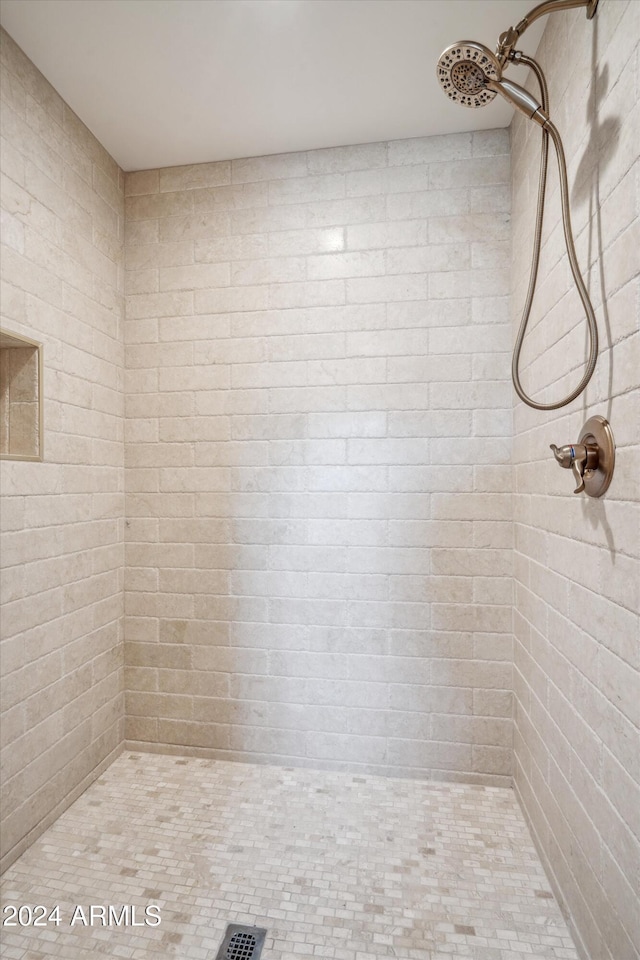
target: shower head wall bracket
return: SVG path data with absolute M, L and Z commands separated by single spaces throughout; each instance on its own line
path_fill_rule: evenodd
M 587 19 L 591 20 L 595 16 L 599 0 L 545 0 L 530 11 L 515 27 L 511 27 L 500 35 L 496 50 L 496 56 L 503 66 L 510 57 L 512 51 L 519 38 L 531 24 L 540 17 L 555 12 L 585 6 Z

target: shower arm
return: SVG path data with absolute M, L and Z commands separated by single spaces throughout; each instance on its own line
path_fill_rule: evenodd
M 496 56 L 502 66 L 510 59 L 513 48 L 527 28 L 540 17 L 555 12 L 580 7 L 586 7 L 586 13 L 587 19 L 593 19 L 599 0 L 545 0 L 530 11 L 515 27 L 511 27 L 500 35 L 496 49 Z

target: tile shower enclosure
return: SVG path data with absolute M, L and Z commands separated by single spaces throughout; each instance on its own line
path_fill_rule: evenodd
M 128 740 L 214 749 L 220 757 L 355 765 L 382 772 L 501 777 L 511 772 L 511 543 L 510 390 L 508 381 L 509 132 L 490 132 L 126 174 L 125 178 L 127 575 L 125 581 Z M 489 231 L 485 227 L 487 204 L 503 206 Z
M 551 461 L 533 481 L 550 442 L 567 442 L 585 418 L 585 409 L 542 417 L 514 406 L 509 376 L 512 329 L 525 291 L 538 132 L 518 120 L 501 130 L 124 174 L 5 33 L 3 37 L 3 327 L 44 342 L 46 463 L 3 463 L 5 748 L 4 863 L 11 862 L 116 756 L 125 738 L 137 747 L 221 757 L 508 785 L 514 775 L 524 809 L 587 955 L 620 960 L 640 941 L 633 909 L 633 857 L 638 848 L 635 679 L 638 667 L 637 570 L 637 357 L 638 127 L 638 71 L 638 4 L 602 3 L 595 35 L 579 10 L 554 23 L 540 49 L 576 187 L 578 253 L 607 299 L 599 378 L 586 393 L 590 412 L 607 412 L 618 442 L 618 469 L 606 501 L 584 505 Z M 551 219 L 540 287 L 541 313 L 577 320 L 556 222 Z M 567 340 L 548 353 L 551 326 L 532 330 L 531 376 L 544 369 L 551 390 L 562 393 Z M 596 131 L 609 116 L 619 120 L 615 150 Z M 580 55 L 568 63 L 557 53 L 569 32 Z M 593 62 L 608 80 L 589 101 Z

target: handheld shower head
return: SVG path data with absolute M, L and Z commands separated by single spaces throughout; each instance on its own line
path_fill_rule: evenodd
M 499 61 L 489 49 L 474 41 L 461 41 L 447 47 L 440 56 L 437 66 L 437 77 L 444 91 L 449 98 L 468 107 L 475 108 L 490 102 L 495 98 L 497 91 L 487 88 L 487 82 L 501 79 L 501 67 Z
M 594 374 L 598 351 L 598 334 L 595 314 L 578 265 L 571 223 L 566 163 L 560 134 L 548 115 L 548 97 L 546 80 L 540 66 L 530 57 L 514 49 L 520 35 L 537 18 L 557 10 L 586 6 L 588 20 L 594 16 L 599 0 L 543 0 L 516 26 L 500 35 L 496 54 L 476 41 L 459 41 L 444 49 L 437 63 L 437 78 L 446 95 L 453 101 L 471 108 L 481 107 L 493 100 L 498 93 L 542 128 L 542 150 L 532 265 L 528 291 L 513 356 L 512 376 L 517 395 L 531 407 L 544 410 L 554 410 L 565 406 L 581 394 Z M 589 357 L 583 377 L 577 387 L 562 400 L 551 403 L 541 403 L 528 397 L 520 383 L 519 366 L 521 350 L 526 331 L 537 281 L 542 235 L 542 228 L 546 186 L 549 138 L 553 141 L 558 163 L 563 226 L 568 259 L 574 281 L 585 311 L 589 335 Z M 502 71 L 512 62 L 524 64 L 532 69 L 538 81 L 542 103 L 538 101 L 521 86 L 502 76 Z
M 527 116 L 543 126 L 549 119 L 539 102 L 521 86 L 502 77 L 502 69 L 498 59 L 490 50 L 483 45 L 474 41 L 461 41 L 446 48 L 440 56 L 437 66 L 437 76 L 441 86 L 449 98 L 471 108 L 483 106 L 493 100 L 498 92 Z

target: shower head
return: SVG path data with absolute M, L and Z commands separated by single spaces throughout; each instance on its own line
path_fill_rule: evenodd
M 541 104 L 522 87 L 511 81 L 502 77 L 502 70 L 499 60 L 490 50 L 483 45 L 474 41 L 460 41 L 446 48 L 440 56 L 437 66 L 437 76 L 440 84 L 447 96 L 456 102 L 472 108 L 483 106 L 493 100 L 498 92 L 527 116 L 543 126 L 548 122 L 548 116 L 543 110 Z
M 489 49 L 474 41 L 461 41 L 446 48 L 440 56 L 437 66 L 437 77 L 444 91 L 449 98 L 468 107 L 481 107 L 495 98 L 497 90 L 487 88 L 488 81 L 497 81 L 501 79 L 501 67 L 499 61 Z

